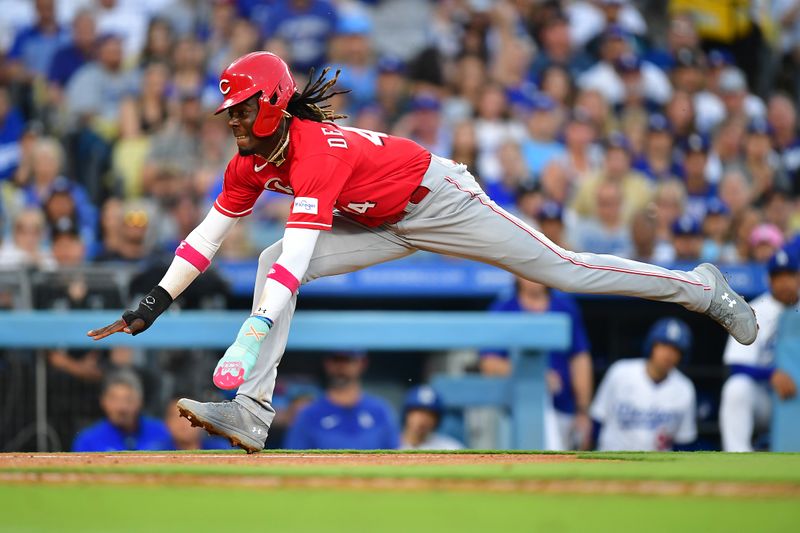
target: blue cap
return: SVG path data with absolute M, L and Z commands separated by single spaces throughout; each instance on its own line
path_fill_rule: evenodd
M 441 104 L 438 98 L 430 94 L 424 93 L 416 95 L 411 101 L 410 106 L 413 111 L 437 111 L 441 109 Z
M 608 136 L 605 142 L 606 150 L 615 148 L 624 150 L 629 153 L 631 147 L 630 143 L 626 137 L 622 132 L 616 131 L 612 131 Z
M 747 128 L 748 134 L 760 135 L 764 135 L 771 136 L 774 132 L 773 128 L 765 118 L 759 117 L 754 119 L 749 123 Z
M 406 66 L 403 60 L 394 56 L 384 56 L 379 59 L 376 66 L 378 73 L 396 73 L 401 74 L 406 72 Z
M 561 221 L 563 218 L 563 210 L 561 205 L 554 201 L 545 201 L 541 206 L 537 213 L 536 217 L 539 221 L 548 220 L 556 220 Z
M 707 153 L 711 147 L 707 137 L 698 133 L 692 133 L 683 141 L 682 146 L 683 151 L 688 153 L 691 152 L 700 152 Z
M 783 246 L 770 259 L 767 264 L 767 270 L 770 275 L 773 275 L 782 272 L 786 272 L 795 273 L 800 272 L 800 257 L 795 251 Z
M 51 184 L 47 191 L 47 198 L 55 194 L 62 193 L 71 194 L 74 187 L 72 181 L 67 178 L 63 176 L 58 176 Z
M 675 236 L 688 236 L 701 235 L 701 227 L 699 221 L 691 215 L 684 214 L 675 221 L 672 226 L 672 231 Z
M 353 12 L 340 17 L 336 29 L 337 33 L 341 35 L 365 35 L 371 33 L 372 29 L 372 22 L 369 16 L 363 13 Z
M 691 349 L 692 343 L 692 336 L 691 331 L 686 323 L 679 319 L 671 317 L 662 319 L 655 323 L 649 330 L 645 343 L 645 356 L 650 357 L 654 344 L 667 344 L 673 346 L 679 350 L 684 358 Z
M 714 49 L 708 52 L 708 61 L 711 67 L 715 68 L 719 68 L 732 65 L 736 65 L 733 56 L 728 52 L 724 50 L 718 49 Z
M 648 130 L 652 132 L 664 132 L 671 133 L 671 125 L 669 119 L 664 115 L 660 113 L 655 113 L 649 116 L 648 123 Z
M 615 67 L 618 72 L 624 73 L 639 72 L 642 65 L 642 61 L 637 55 L 630 53 L 626 53 L 617 59 L 615 63 Z
M 415 409 L 423 409 L 431 411 L 439 416 L 443 413 L 444 407 L 440 397 L 433 388 L 427 385 L 423 385 L 410 389 L 406 395 L 403 407 L 403 416 L 409 411 Z
M 706 203 L 706 215 L 727 215 L 731 213 L 728 207 L 720 198 L 716 197 L 711 197 Z

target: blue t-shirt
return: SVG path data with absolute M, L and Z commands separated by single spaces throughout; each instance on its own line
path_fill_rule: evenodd
M 160 420 L 142 415 L 137 432 L 132 434 L 126 434 L 105 419 L 79 432 L 73 443 L 72 452 L 133 451 L 143 451 L 166 450 L 174 449 L 171 436 L 165 424 Z
M 570 360 L 581 352 L 586 352 L 590 350 L 589 343 L 579 308 L 573 299 L 568 295 L 555 290 L 551 290 L 548 312 L 560 312 L 567 313 L 570 318 L 571 329 L 570 346 L 565 350 L 556 350 L 548 353 L 548 366 L 561 377 L 562 387 L 558 393 L 553 395 L 553 406 L 559 411 L 570 414 L 575 413 L 576 409 L 569 366 Z M 489 312 L 525 312 L 516 295 L 510 298 L 502 298 L 495 301 L 489 308 Z M 504 356 L 508 355 L 506 350 L 488 350 L 480 352 L 482 356 L 490 353 Z
M 566 152 L 564 145 L 555 140 L 548 142 L 536 141 L 532 139 L 527 139 L 521 142 L 520 148 L 528 169 L 532 174 L 536 176 L 540 175 L 546 166 L 552 161 L 563 156 Z
M 342 407 L 334 404 L 324 395 L 300 411 L 293 425 L 289 429 L 283 446 L 288 449 L 396 449 L 399 445 L 399 428 L 389 405 L 382 399 L 363 393 L 361 399 L 354 407 Z
M 68 41 L 67 33 L 63 29 L 59 29 L 54 33 L 43 33 L 38 26 L 32 26 L 19 32 L 16 37 L 8 53 L 8 58 L 20 61 L 31 71 L 42 76 L 47 76 L 53 58 L 60 47 Z

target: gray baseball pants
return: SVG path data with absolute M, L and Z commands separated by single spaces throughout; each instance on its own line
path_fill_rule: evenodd
M 434 156 L 422 182 L 431 191 L 417 204 L 409 204 L 404 218 L 398 223 L 369 228 L 343 216 L 335 216 L 332 231 L 321 232 L 303 283 L 322 277 L 351 272 L 376 264 L 410 255 L 419 249 L 488 263 L 530 280 L 568 292 L 621 295 L 678 303 L 693 311 L 704 312 L 710 304 L 712 293 L 706 279 L 693 272 L 676 271 L 613 256 L 568 251 L 554 244 L 539 232 L 501 208 L 486 195 L 464 165 Z M 297 295 L 276 318 L 273 326 L 261 347 L 259 358 L 248 380 L 239 388 L 236 400 L 269 426 L 275 414 L 272 401 L 278 366 L 285 349 Z M 253 306 L 259 301 L 270 268 L 280 255 L 282 248 L 280 240 L 260 254 Z

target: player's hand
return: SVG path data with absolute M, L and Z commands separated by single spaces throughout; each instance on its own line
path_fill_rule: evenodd
M 118 332 L 135 335 L 148 329 L 158 317 L 162 313 L 171 305 L 174 298 L 164 289 L 158 285 L 143 297 L 135 311 L 125 311 L 120 319 L 100 329 L 91 330 L 86 334 L 95 340 L 99 340 Z
M 116 333 L 121 332 L 133 335 L 142 331 L 145 329 L 145 323 L 143 319 L 139 318 L 134 318 L 129 325 L 125 320 L 122 318 L 102 328 L 90 330 L 87 335 L 91 337 L 96 341 L 104 338 Z
M 780 399 L 785 400 L 796 396 L 797 392 L 797 388 L 795 383 L 789 374 L 780 370 L 776 370 L 772 375 L 770 380 L 772 388 L 773 388 Z

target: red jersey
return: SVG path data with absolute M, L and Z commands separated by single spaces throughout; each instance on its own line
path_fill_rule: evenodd
M 259 156 L 234 155 L 225 172 L 222 191 L 215 202 L 215 209 L 230 217 L 240 217 L 250 214 L 257 199 L 265 189 L 295 196 L 286 227 L 331 230 L 334 208 L 367 226 L 377 226 L 402 212 L 412 193 L 419 185 L 430 163 L 431 154 L 413 141 L 376 132 L 341 126 L 328 122 L 318 122 L 294 118 L 290 125 L 286 161 L 277 167 Z

